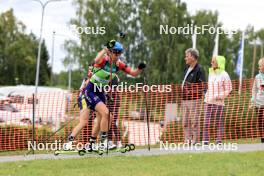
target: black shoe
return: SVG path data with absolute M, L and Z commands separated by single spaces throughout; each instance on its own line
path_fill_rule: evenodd
M 90 137 L 88 146 L 86 147 L 86 151 L 87 151 L 91 152 L 97 150 L 95 149 L 96 147 L 95 148 L 96 142 L 96 137 Z
M 261 143 L 264 143 L 264 138 L 261 138 Z
M 203 141 L 202 144 L 207 146 L 208 144 L 209 146 L 209 142 L 207 141 Z
M 216 141 L 216 145 L 222 145 L 222 142 L 220 141 Z

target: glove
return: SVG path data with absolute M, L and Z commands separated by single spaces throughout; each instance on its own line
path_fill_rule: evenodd
M 88 79 L 92 77 L 93 73 L 93 66 L 89 66 L 88 68 L 87 77 Z
M 138 65 L 138 69 L 142 70 L 142 69 L 146 68 L 146 66 L 145 62 L 143 62 Z
M 125 38 L 126 34 L 123 32 L 119 32 L 119 37 L 121 38 Z
M 111 41 L 107 42 L 106 46 L 108 49 L 112 49 L 115 45 L 115 42 L 117 41 L 113 40 L 109 40 Z

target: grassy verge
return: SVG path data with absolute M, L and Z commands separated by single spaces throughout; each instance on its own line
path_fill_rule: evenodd
M 11 175 L 21 176 L 36 175 L 47 176 L 51 175 L 60 176 L 85 175 L 103 176 L 116 175 L 138 175 L 142 176 L 163 175 L 199 175 L 240 176 L 249 175 L 260 176 L 264 174 L 263 166 L 264 164 L 264 152 L 251 152 L 247 153 L 214 153 L 192 154 L 162 155 L 164 156 L 148 156 L 140 157 L 132 156 L 128 157 L 90 158 L 55 160 L 41 160 L 17 162 L 5 163 L 0 163 L 0 175 L 6 175 L 13 176 Z

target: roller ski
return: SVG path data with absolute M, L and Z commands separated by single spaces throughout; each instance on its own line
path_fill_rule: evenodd
M 125 144 L 124 146 L 116 147 L 118 148 L 108 149 L 108 153 L 124 153 L 135 150 L 135 145 L 133 144 Z M 86 155 L 84 154 L 97 153 L 99 155 L 104 155 L 102 154 L 107 153 L 107 149 L 106 146 L 102 146 L 102 143 L 101 145 L 100 143 L 101 147 L 100 145 L 97 149 L 93 150 L 85 150 L 85 149 L 77 151 L 79 152 L 77 153 L 81 156 Z
M 73 146 L 75 146 L 72 144 L 76 142 L 74 141 L 70 141 L 66 143 L 63 145 L 63 146 L 62 150 L 56 150 L 54 153 L 55 156 L 58 156 L 60 154 L 65 154 L 78 153 L 78 149 L 77 151 Z
M 55 151 L 54 155 L 64 154 L 75 153 L 79 153 L 79 151 L 85 151 L 87 153 L 93 153 L 97 151 L 98 151 L 98 147 L 96 143 L 96 139 L 94 138 L 90 138 L 88 143 L 82 146 L 82 149 L 78 148 L 74 148 L 74 145 L 73 145 L 75 141 L 74 141 L 71 139 L 69 139 L 69 141 L 63 145 L 63 150 L 59 150 Z M 80 146 L 75 146 L 78 147 Z
M 81 153 L 88 154 L 98 153 L 98 146 L 95 144 L 85 144 L 83 148 L 84 149 L 79 150 L 81 149 L 74 148 L 76 149 L 71 148 L 63 147 L 63 150 L 56 150 L 54 153 L 55 157 L 56 156 L 60 154 L 70 154 L 74 153 L 77 154 L 77 152 L 80 156 L 80 150 L 81 152 Z M 66 144 L 67 146 L 67 143 Z
M 55 156 L 57 156 L 61 154 L 74 154 L 78 153 L 78 150 L 67 150 L 69 151 L 65 150 L 56 150 L 54 153 Z
M 115 153 L 113 152 L 120 153 L 124 153 L 129 152 L 135 150 L 135 145 L 133 144 L 126 144 L 120 148 L 112 149 L 113 150 L 108 150 L 109 153 Z M 101 150 L 99 147 L 98 154 L 100 155 L 104 155 L 102 154 L 107 153 L 107 150 L 103 148 Z

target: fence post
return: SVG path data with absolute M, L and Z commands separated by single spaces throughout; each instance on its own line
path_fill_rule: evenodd
M 147 90 L 145 93 L 143 88 L 142 90 L 145 97 L 145 107 L 147 118 L 147 122 L 148 138 L 148 149 L 150 152 L 150 136 L 149 123 L 149 119 L 150 121 L 149 117 L 149 113 L 148 102 L 148 95 Z M 143 84 L 144 86 L 149 84 L 147 84 L 147 83 L 145 71 L 143 71 Z
M 32 137 L 31 141 L 32 140 L 31 144 L 33 143 L 34 146 L 35 142 L 34 144 L 35 138 L 35 102 L 36 104 L 35 99 L 35 95 L 33 92 L 32 97 L 32 106 L 33 104 L 32 109 L 33 110 L 32 117 L 33 122 L 32 127 Z M 25 154 L 25 156 L 28 155 L 32 150 L 33 155 L 35 154 L 34 147 L 31 148 L 30 146 L 30 150 Z
M 32 117 L 33 121 L 32 131 L 33 129 L 32 136 L 32 141 L 34 145 L 35 137 L 35 106 L 36 102 L 35 101 L 35 96 L 33 92 L 33 119 Z M 33 156 L 34 154 L 34 147 L 33 149 Z

